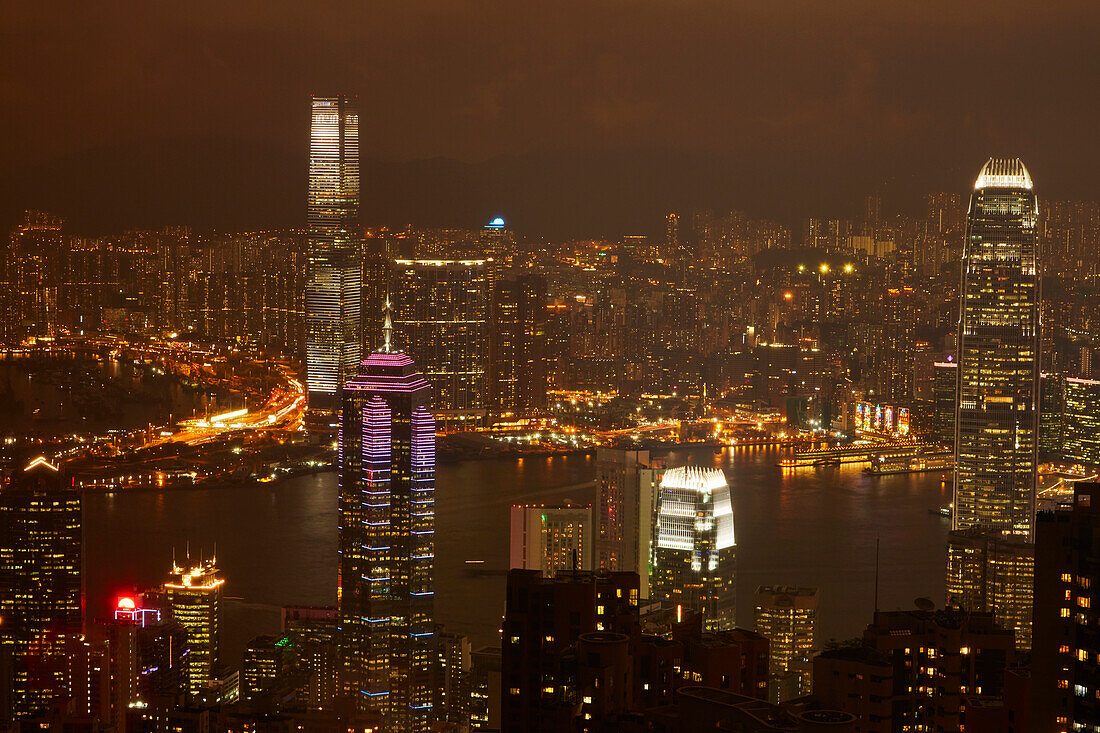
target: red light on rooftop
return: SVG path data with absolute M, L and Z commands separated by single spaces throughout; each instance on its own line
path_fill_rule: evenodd
M 126 597 L 119 597 L 117 607 L 120 609 L 132 610 L 136 608 L 135 602 L 132 598 Z

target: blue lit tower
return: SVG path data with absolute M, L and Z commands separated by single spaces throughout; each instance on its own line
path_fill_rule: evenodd
M 430 671 L 434 643 L 433 608 L 435 420 L 427 408 L 431 387 L 408 356 L 389 347 L 390 321 L 386 313 L 386 345 L 361 363 L 359 371 L 344 387 L 339 436 L 340 497 L 339 502 L 339 611 L 342 689 L 356 699 L 356 708 L 387 731 L 423 731 L 433 719 Z
M 308 266 L 306 288 L 306 374 L 310 410 L 316 414 L 333 414 L 340 406 L 339 387 L 354 373 L 361 356 L 360 315 L 362 269 L 359 247 L 359 167 L 358 114 L 353 101 L 341 96 L 330 98 L 311 98 L 312 114 L 310 140 L 308 207 Z

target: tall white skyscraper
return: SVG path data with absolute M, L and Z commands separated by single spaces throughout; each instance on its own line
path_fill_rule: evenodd
M 668 469 L 661 480 L 657 511 L 657 525 L 653 554 L 651 597 L 656 600 L 669 600 L 703 614 L 703 630 L 716 631 L 734 627 L 735 571 L 736 549 L 733 514 L 730 490 L 724 474 L 720 469 L 687 466 Z
M 311 98 L 311 118 L 308 201 L 309 257 L 306 290 L 306 374 L 310 410 L 316 414 L 332 414 L 339 410 L 339 393 L 343 384 L 354 374 L 361 355 L 361 312 L 362 264 L 359 249 L 359 165 L 358 114 L 353 100 L 340 96 L 331 98 Z

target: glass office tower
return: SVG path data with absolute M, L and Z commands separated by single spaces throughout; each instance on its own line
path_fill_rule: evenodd
M 427 408 L 431 387 L 407 355 L 390 351 L 388 346 L 368 357 L 344 387 L 339 439 L 339 638 L 343 690 L 355 698 L 357 710 L 386 731 L 424 731 L 433 720 L 431 661 L 435 652 L 433 615 L 435 420 Z
M 957 382 L 953 527 L 949 537 L 946 588 L 948 603 L 972 611 L 993 613 L 999 625 L 1015 630 L 1017 648 L 1030 650 L 1035 510 L 1040 403 L 1040 280 L 1037 229 L 1038 208 L 1031 177 L 1020 159 L 989 159 L 978 176 L 971 199 L 963 252 Z
M 361 298 L 362 266 L 359 248 L 359 169 L 358 114 L 353 101 L 341 96 L 332 98 L 311 98 L 312 115 L 310 142 L 308 209 L 308 267 L 306 289 L 306 372 L 310 410 L 315 413 L 332 414 L 339 408 L 339 389 L 354 373 L 361 356 Z
M 69 687 L 68 676 L 46 661 L 68 640 L 80 640 L 83 608 L 82 581 L 82 493 L 45 457 L 37 457 L 24 468 L 0 477 L 0 696 L 0 708 L 16 719 L 46 713 L 56 697 L 65 698 L 77 694 Z
M 721 470 L 688 466 L 666 470 L 660 485 L 651 580 L 652 599 L 673 601 L 702 614 L 704 631 L 725 630 L 734 627 L 735 555 L 734 521 L 729 487 Z
M 163 586 L 171 617 L 185 629 L 188 651 L 186 665 L 187 685 L 189 693 L 196 696 L 215 679 L 215 670 L 219 656 L 219 632 L 220 604 L 224 582 L 218 575 L 215 559 L 193 563 L 189 557 L 183 566 L 174 565 L 170 578 Z
M 953 530 L 984 526 L 1031 539 L 1034 524 L 1039 405 L 1040 292 L 1037 228 L 1038 209 L 1031 178 L 1020 159 L 990 159 L 979 174 L 971 199 L 962 268 L 956 437 L 957 467 L 955 473 Z

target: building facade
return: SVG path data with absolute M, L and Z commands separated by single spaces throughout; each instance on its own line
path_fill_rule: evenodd
M 652 598 L 669 601 L 692 609 L 703 616 L 703 630 L 716 631 L 733 628 L 735 608 L 735 566 L 736 552 L 733 513 L 729 487 L 722 470 L 687 466 L 667 470 L 661 480 L 652 564 Z
M 447 423 L 468 423 L 476 425 L 484 421 L 488 412 L 489 324 L 490 307 L 489 282 L 485 260 L 394 260 L 392 268 L 391 294 L 394 346 L 409 354 L 424 371 L 424 375 L 431 385 L 433 411 L 437 418 Z
M 817 588 L 772 586 L 759 586 L 754 595 L 754 630 L 768 640 L 770 649 L 769 670 L 773 702 L 780 702 L 781 679 L 789 675 L 798 675 L 793 696 L 809 695 L 812 690 L 812 670 L 808 663 L 814 647 L 818 593 Z M 806 660 L 805 664 L 799 664 L 799 660 Z
M 491 407 L 494 415 L 501 418 L 515 418 L 528 416 L 546 407 L 548 380 L 547 357 L 547 337 L 546 278 L 540 275 L 507 273 L 496 284 L 494 289 L 489 376 Z
M 339 637 L 343 692 L 353 697 L 358 711 L 389 731 L 424 731 L 434 719 L 431 673 L 435 646 L 433 571 L 434 559 L 435 418 L 428 410 L 431 387 L 407 355 L 389 350 L 388 346 L 364 360 L 357 375 L 345 384 L 339 439 Z
M 1038 207 L 1031 177 L 1019 159 L 992 159 L 981 169 L 971 199 L 963 258 L 958 358 L 958 390 L 953 529 L 960 530 L 982 525 L 1030 539 L 1034 520 L 1039 408 L 1040 278 L 1037 230 Z
M 1089 379 L 1068 378 L 1064 379 L 1064 410 L 1062 416 L 1062 427 L 1061 454 L 1065 460 L 1092 466 L 1100 466 L 1100 381 Z
M 595 567 L 613 571 L 638 572 L 642 598 L 650 597 L 650 564 L 658 489 L 662 471 L 661 462 L 651 459 L 648 450 L 625 450 L 606 448 L 597 448 L 597 460 L 595 521 L 599 523 L 595 541 Z
M 215 559 L 192 564 L 189 557 L 184 566 L 174 565 L 170 579 L 162 585 L 170 617 L 184 629 L 188 648 L 186 667 L 187 689 L 192 696 L 198 695 L 212 682 L 216 679 L 214 670 L 219 658 L 219 628 L 221 598 L 224 580 L 218 576 Z
M 547 578 L 574 570 L 591 570 L 593 535 L 591 506 L 566 506 L 512 505 L 510 519 L 510 569 L 523 569 L 540 570 Z
M 361 355 L 361 327 L 362 267 L 360 254 L 358 113 L 353 100 L 341 96 L 329 98 L 311 98 L 311 111 L 308 210 L 309 241 L 305 304 L 306 316 L 306 374 L 310 407 L 316 414 L 332 413 L 339 409 L 339 392 L 345 381 L 353 375 Z
M 821 705 L 850 712 L 860 718 L 856 730 L 877 733 L 902 733 L 906 731 L 963 731 L 963 711 L 967 702 L 976 697 L 988 700 L 1004 697 L 1006 671 L 1015 661 L 1012 630 L 1003 630 L 989 613 L 969 613 L 953 609 L 940 610 L 875 612 L 873 622 L 864 632 L 861 644 L 826 651 L 814 658 L 814 697 Z
M 40 456 L 8 477 L 0 488 L 0 653 L 11 664 L 0 664 L 6 678 L 0 684 L 7 695 L 0 694 L 0 719 L 19 718 L 44 712 L 55 697 L 71 697 L 70 679 L 62 673 L 54 674 L 46 660 L 68 644 L 80 642 L 83 607 L 82 584 L 82 504 L 80 492 L 72 487 L 56 466 Z
M 1036 577 L 1035 588 L 1034 642 L 1032 660 L 1033 700 L 1033 731 L 1067 733 L 1074 730 L 1094 730 L 1100 727 L 1100 644 L 1096 632 L 1099 612 L 1092 607 L 1100 577 L 1100 483 L 1075 483 L 1072 506 L 1038 514 L 1035 548 Z
M 501 732 L 530 733 L 570 730 L 577 707 L 585 703 L 577 688 L 577 670 L 570 662 L 572 653 L 583 635 L 596 632 L 613 635 L 617 640 L 638 636 L 638 579 L 636 573 L 603 571 L 559 575 L 551 579 L 533 570 L 511 570 L 508 575 L 507 600 L 502 639 L 501 674 Z
M 1030 649 L 1031 600 L 1033 593 L 1032 563 L 1027 546 L 1033 541 L 1039 439 L 1041 278 L 1037 229 L 1038 206 L 1030 174 L 1019 159 L 990 159 L 979 173 L 971 198 L 962 262 L 958 351 L 953 518 L 949 540 L 947 590 L 949 602 L 971 611 L 996 612 L 999 622 L 1017 631 L 1017 646 Z

